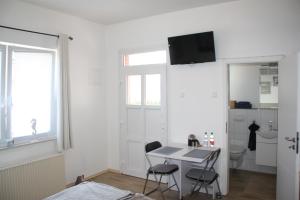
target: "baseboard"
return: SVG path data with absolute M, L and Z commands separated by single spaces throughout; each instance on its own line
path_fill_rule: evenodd
M 123 173 L 119 170 L 111 169 L 107 169 L 107 172 L 115 173 L 119 174 Z
M 75 182 L 72 182 L 68 184 L 64 187 L 69 188 L 75 185 Z
M 121 174 L 121 171 L 120 170 L 110 169 L 105 169 L 107 170 L 103 170 L 95 174 L 89 176 L 84 179 L 86 181 L 88 181 L 96 177 L 105 173 L 109 173 L 108 172 Z M 68 184 L 67 183 L 66 188 L 67 188 L 71 187 L 75 185 L 75 182 L 72 182 Z
M 85 181 L 89 181 L 89 180 L 94 178 L 105 173 L 109 172 L 109 170 L 107 169 L 102 171 L 101 171 L 95 174 L 89 176 L 84 179 Z

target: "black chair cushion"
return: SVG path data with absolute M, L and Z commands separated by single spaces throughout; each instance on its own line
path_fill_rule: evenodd
M 205 182 L 209 184 L 213 183 L 218 177 L 219 176 L 218 173 L 214 173 L 216 172 L 206 170 L 193 168 L 187 172 L 186 177 L 195 180 L 199 180 L 201 182 Z M 200 176 L 200 180 L 199 178 Z
M 172 173 L 177 171 L 179 169 L 177 165 L 171 164 L 160 164 L 153 166 L 148 169 L 148 173 L 163 174 L 172 174 Z

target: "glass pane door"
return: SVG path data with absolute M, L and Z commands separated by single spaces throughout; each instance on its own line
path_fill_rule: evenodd
M 161 91 L 161 75 L 159 74 L 146 74 L 145 77 L 146 84 L 145 99 L 145 105 L 155 106 L 159 106 L 160 105 Z
M 128 75 L 127 80 L 127 104 L 130 105 L 141 105 L 142 100 L 142 90 L 141 92 L 142 86 L 141 87 L 142 81 L 142 76 L 140 75 Z

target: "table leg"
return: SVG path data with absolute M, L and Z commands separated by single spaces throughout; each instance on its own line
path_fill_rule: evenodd
M 182 174 L 183 170 L 182 166 L 182 162 L 180 159 L 180 162 L 179 169 L 180 167 L 179 172 L 180 172 L 179 175 L 179 188 L 180 186 L 179 197 L 181 199 L 183 199 L 183 195 L 182 191 L 183 193 L 182 180 Z
M 216 195 L 215 191 L 216 187 L 215 188 L 216 185 L 215 180 L 212 185 L 213 186 L 212 189 L 212 195 L 213 199 L 216 199 Z

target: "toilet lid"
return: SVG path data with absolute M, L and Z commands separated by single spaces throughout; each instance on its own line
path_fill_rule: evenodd
M 230 152 L 233 153 L 240 153 L 244 152 L 245 148 L 243 146 L 235 145 L 230 145 Z

